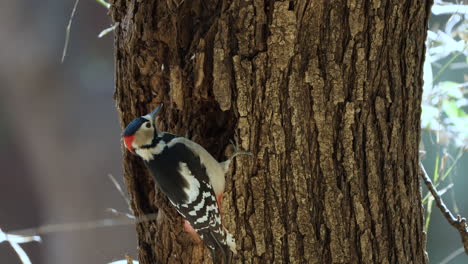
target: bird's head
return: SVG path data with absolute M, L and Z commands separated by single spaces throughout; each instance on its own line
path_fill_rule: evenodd
M 146 146 L 151 146 L 153 139 L 158 136 L 158 131 L 156 127 L 157 114 L 163 105 L 161 104 L 150 113 L 144 116 L 139 117 L 130 122 L 125 129 L 123 133 L 123 141 L 126 148 L 131 152 L 135 154 L 137 150 Z

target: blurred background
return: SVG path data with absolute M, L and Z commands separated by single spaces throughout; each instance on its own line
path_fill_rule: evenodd
M 428 38 L 426 42 L 426 58 L 424 68 L 424 91 L 422 99 L 422 115 L 421 119 L 422 133 L 420 148 L 421 152 L 421 160 L 426 170 L 444 201 L 453 214 L 468 217 L 468 197 L 467 193 L 468 179 L 468 126 L 468 0 L 445 1 L 435 0 L 429 23 Z M 468 264 L 468 256 L 463 252 L 460 235 L 454 228 L 450 226 L 434 203 L 432 196 L 427 195 L 427 190 L 423 183 L 423 203 L 425 211 L 425 227 L 427 234 L 427 247 L 430 263 L 453 264 Z
M 113 99 L 113 38 L 112 33 L 100 39 L 96 36 L 111 25 L 105 8 L 94 0 L 81 0 L 73 20 L 67 55 L 64 64 L 60 62 L 65 39 L 65 32 L 75 0 L 59 0 L 37 1 L 18 0 L 0 2 L 0 227 L 4 233 L 51 224 L 77 223 L 116 217 L 106 211 L 107 207 L 128 213 L 126 202 L 106 175 L 112 174 L 122 185 L 120 131 Z M 450 209 L 468 218 L 468 196 L 465 192 L 468 182 L 467 136 L 468 132 L 467 100 L 468 88 L 468 33 L 467 3 L 462 1 L 437 1 L 431 18 L 425 69 L 422 124 L 423 130 L 421 149 L 425 151 L 422 161 Z M 136 238 L 133 225 L 53 232 L 41 236 L 43 241 L 20 244 L 34 264 L 58 264 L 107 263 L 124 258 L 125 254 L 136 257 Z M 424 201 L 430 263 L 468 263 L 468 258 L 460 249 L 462 245 L 458 234 L 442 216 L 429 197 Z M 21 262 L 9 243 L 0 243 L 0 263 L 16 264 Z M 423 186 L 423 196 L 427 192 Z
M 110 25 L 107 9 L 93 0 L 80 0 L 72 25 L 67 56 L 62 65 L 61 58 L 65 40 L 65 32 L 75 0 L 59 0 L 37 1 L 20 0 L 15 1 L 0 1 L 0 202 L 0 228 L 6 232 L 45 225 L 81 222 L 116 217 L 107 212 L 105 208 L 114 208 L 124 212 L 128 211 L 124 200 L 106 175 L 111 174 L 122 183 L 120 136 L 121 131 L 113 99 L 113 37 L 112 33 L 100 39 L 96 36 Z M 42 243 L 26 243 L 21 245 L 34 264 L 46 263 L 50 264 L 107 263 L 124 257 L 127 253 L 136 258 L 136 238 L 133 224 L 68 232 L 55 232 L 42 236 Z M 0 264 L 16 264 L 21 262 L 8 243 L 0 243 Z

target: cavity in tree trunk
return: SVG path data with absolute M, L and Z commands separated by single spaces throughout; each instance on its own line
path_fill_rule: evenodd
M 219 160 L 224 160 L 230 142 L 236 130 L 242 147 L 255 155 L 237 158 L 227 182 L 223 203 L 224 225 L 236 236 L 238 252 L 233 263 L 426 263 L 423 212 L 418 174 L 418 146 L 420 131 L 420 105 L 422 90 L 422 69 L 427 23 L 431 1 L 410 0 L 394 1 L 387 0 L 311 1 L 157 1 L 113 0 L 110 15 L 119 24 L 115 31 L 116 101 L 122 126 L 126 126 L 134 117 L 146 114 L 159 103 L 164 103 L 159 125 L 165 131 L 188 137 L 205 147 Z M 183 231 L 181 218 L 154 186 L 152 179 L 139 159 L 124 152 L 124 172 L 136 216 L 158 213 L 158 220 L 137 224 L 140 263 L 211 263 L 209 251 L 202 244 L 198 244 Z

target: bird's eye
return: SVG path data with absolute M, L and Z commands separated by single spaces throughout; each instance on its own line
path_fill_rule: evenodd
M 151 128 L 151 126 L 150 122 L 147 122 L 145 125 L 146 128 Z

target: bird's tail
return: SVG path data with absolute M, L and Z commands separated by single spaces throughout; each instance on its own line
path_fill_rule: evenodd
M 207 229 L 198 231 L 202 239 L 210 250 L 211 250 L 213 259 L 213 263 L 218 264 L 217 257 L 218 251 L 221 251 L 224 260 L 223 264 L 229 264 L 233 253 L 237 253 L 235 241 L 234 237 L 224 228 L 221 228 L 215 231 Z

